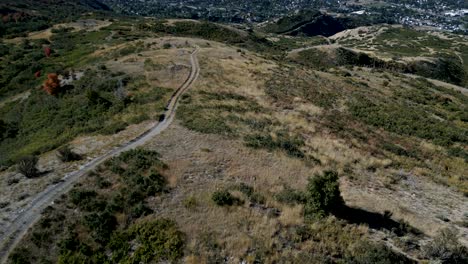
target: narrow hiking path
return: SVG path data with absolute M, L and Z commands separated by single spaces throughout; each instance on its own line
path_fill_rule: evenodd
M 161 121 L 151 128 L 132 140 L 100 156 L 81 166 L 79 170 L 66 174 L 63 178 L 61 182 L 49 186 L 35 197 L 25 208 L 21 209 L 19 214 L 5 230 L 2 230 L 0 237 L 0 263 L 6 263 L 10 253 L 21 240 L 27 232 L 30 227 L 39 219 L 43 210 L 64 193 L 68 192 L 79 179 L 82 176 L 99 165 L 106 160 L 121 153 L 140 146 L 169 127 L 174 119 L 179 100 L 182 94 L 189 89 L 198 77 L 200 71 L 197 56 L 199 49 L 197 46 L 190 56 L 191 64 L 191 72 L 187 79 L 172 95 L 167 105 Z

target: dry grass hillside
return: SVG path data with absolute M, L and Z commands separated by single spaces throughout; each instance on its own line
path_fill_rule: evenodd
M 450 260 L 463 261 L 467 259 L 468 234 L 467 97 L 462 84 L 456 85 L 368 65 L 329 65 L 324 57 L 316 66 L 317 54 L 304 53 L 309 47 L 292 52 L 278 48 L 286 42 L 303 43 L 303 39 L 277 37 L 276 44 L 258 36 L 215 25 L 208 32 L 198 28 L 203 23 L 180 20 L 179 21 L 118 21 L 96 30 L 111 38 L 101 40 L 85 56 L 82 64 L 73 65 L 74 70 L 83 71 L 92 64 L 112 73 L 125 74 L 129 79 L 127 88 L 133 98 L 132 103 L 110 117 L 126 123 L 117 133 L 77 133 L 66 142 L 78 153 L 90 159 L 134 137 L 156 122 L 171 92 L 185 81 L 190 71 L 189 53 L 195 47 L 199 48 L 200 75 L 189 91 L 182 96 L 175 121 L 168 129 L 139 150 L 129 152 L 107 162 L 81 180 L 69 194 L 61 197 L 43 213 L 41 220 L 31 229 L 10 257 L 10 262 L 78 263 L 158 263 L 166 261 L 174 263 L 409 263 L 441 259 L 439 251 L 448 252 Z M 0 173 L 0 227 L 6 225 L 39 192 L 60 179 L 63 174 L 79 167 L 85 160 L 65 164 L 57 159 L 55 147 L 39 154 L 39 169 L 49 172 L 39 178 L 26 179 L 11 167 Z M 344 201 L 337 211 L 315 216 L 309 215 L 314 180 L 328 175 L 339 175 L 338 186 Z M 342 47 L 381 55 L 376 48 L 361 46 L 362 39 L 375 40 L 383 29 L 357 29 L 334 37 Z M 377 44 L 370 42 L 391 53 L 391 42 Z M 320 42 L 316 50 L 337 48 Z M 431 51 L 422 49 L 420 56 Z M 467 41 L 456 38 L 465 46 Z M 454 51 L 464 57 L 464 51 Z M 436 37 L 428 33 L 424 38 Z

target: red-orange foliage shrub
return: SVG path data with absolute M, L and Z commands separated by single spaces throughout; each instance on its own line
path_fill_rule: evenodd
M 51 48 L 49 47 L 44 47 L 44 52 L 46 56 L 46 57 L 50 57 L 51 52 Z
M 49 94 L 52 95 L 56 95 L 59 93 L 60 87 L 60 82 L 58 78 L 58 75 L 54 73 L 51 73 L 47 75 L 47 81 L 46 79 L 43 85 L 43 89 Z
M 5 24 L 9 22 L 10 20 L 10 15 L 9 14 L 7 15 L 2 16 L 2 20 L 4 24 L 5 22 Z

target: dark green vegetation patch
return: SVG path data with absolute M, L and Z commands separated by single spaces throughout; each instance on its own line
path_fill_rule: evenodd
M 129 76 L 124 73 L 110 71 L 104 66 L 82 69 L 92 62 L 97 64 L 99 60 L 111 58 L 91 56 L 99 44 L 104 43 L 107 36 L 112 33 L 107 30 L 74 32 L 65 28 L 55 30 L 50 44 L 48 40 L 25 40 L 20 45 L 0 44 L 0 51 L 4 49 L 0 69 L 0 96 L 7 98 L 24 91 L 23 99 L 4 104 L 0 109 L 0 165 L 10 165 L 25 155 L 37 155 L 61 146 L 79 135 L 94 133 L 103 134 L 114 134 L 126 128 L 129 124 L 141 122 L 151 117 L 134 106 L 157 104 L 152 110 L 156 113 L 163 110 L 168 89 L 156 88 L 141 93 L 138 89 L 148 86 L 145 76 Z M 49 95 L 39 87 L 44 81 L 49 73 L 58 73 L 72 81 L 60 88 L 60 92 L 55 96 Z M 132 45 L 132 53 L 141 47 Z M 50 46 L 50 58 L 44 51 Z M 130 92 L 134 92 L 134 97 L 127 96 Z M 124 120 L 122 115 L 131 116 Z
M 439 53 L 429 56 L 432 58 L 428 60 L 420 60 L 408 62 L 400 62 L 397 57 L 391 60 L 383 60 L 363 52 L 353 51 L 347 48 L 340 47 L 326 52 L 315 48 L 310 48 L 299 52 L 297 56 L 291 60 L 314 69 L 325 70 L 333 67 L 344 66 L 356 66 L 381 69 L 397 72 L 414 74 L 421 76 L 440 80 L 458 85 L 464 85 L 468 79 L 468 72 L 465 70 L 463 62 L 456 55 L 445 53 Z
M 49 262 L 70 263 L 143 263 L 166 261 L 176 261 L 183 256 L 185 240 L 185 235 L 179 231 L 175 222 L 167 219 L 147 219 L 143 221 L 136 221 L 154 212 L 146 204 L 146 199 L 153 196 L 162 195 L 169 190 L 166 185 L 166 180 L 161 174 L 167 166 L 159 160 L 159 153 L 140 149 L 125 152 L 107 162 L 96 172 L 91 173 L 83 183 L 73 189 L 63 200 L 56 202 L 56 206 L 47 208 L 43 216 L 26 238 L 25 245 L 17 248 L 9 258 L 15 263 L 23 259 L 27 263 Z
M 176 22 L 171 25 L 166 24 L 165 20 L 159 20 L 149 25 L 146 24 L 140 25 L 140 28 L 158 33 L 167 34 L 176 36 L 195 37 L 220 42 L 245 48 L 250 50 L 267 54 L 278 54 L 277 48 L 274 43 L 254 32 L 249 32 L 239 31 L 230 27 L 207 22 L 194 22 L 192 21 Z
M 440 87 L 435 86 L 424 80 L 418 80 L 412 85 L 413 89 L 397 90 L 397 95 L 393 98 L 389 98 L 385 101 L 373 101 L 364 97 L 357 98 L 350 102 L 350 111 L 352 115 L 367 124 L 377 127 L 399 134 L 413 136 L 432 141 L 437 144 L 446 146 L 458 143 L 465 144 L 468 142 L 468 128 L 458 124 L 460 122 L 465 123 L 464 116 L 467 110 L 468 98 L 463 94 Z M 444 95 L 438 92 L 441 91 L 452 96 Z
M 24 36 L 29 32 L 37 31 L 46 29 L 58 23 L 68 21 L 82 17 L 82 14 L 86 12 L 95 12 L 91 18 L 96 18 L 101 17 L 104 13 L 107 17 L 113 15 L 109 12 L 104 12 L 111 10 L 108 6 L 97 0 L 81 0 L 77 1 L 71 0 L 48 0 L 46 4 L 33 0 L 23 0 L 19 1 L 3 1 L 0 4 L 0 16 L 3 18 L 0 21 L 0 37 L 13 38 L 13 37 Z
M 57 97 L 51 96 L 40 90 L 32 90 L 28 98 L 24 101 L 11 103 L 0 109 L 0 119 L 6 124 L 0 134 L 3 134 L 3 139 L 0 143 L 0 164 L 10 164 L 15 160 L 25 155 L 42 153 L 58 147 L 74 138 L 78 135 L 95 132 L 103 134 L 113 134 L 125 128 L 127 124 L 113 117 L 125 110 L 133 102 L 129 101 L 123 101 L 115 95 L 119 80 L 127 77 L 107 71 L 87 71 L 81 79 L 74 82 L 72 86 L 64 87 L 65 91 Z M 134 80 L 128 79 L 129 84 Z

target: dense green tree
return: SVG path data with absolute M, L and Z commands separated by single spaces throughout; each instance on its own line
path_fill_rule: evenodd
M 326 171 L 321 175 L 316 175 L 309 179 L 306 192 L 306 202 L 305 206 L 304 211 L 306 218 L 319 218 L 323 217 L 344 205 L 344 201 L 341 195 L 339 187 L 338 177 L 338 173 L 335 171 Z

